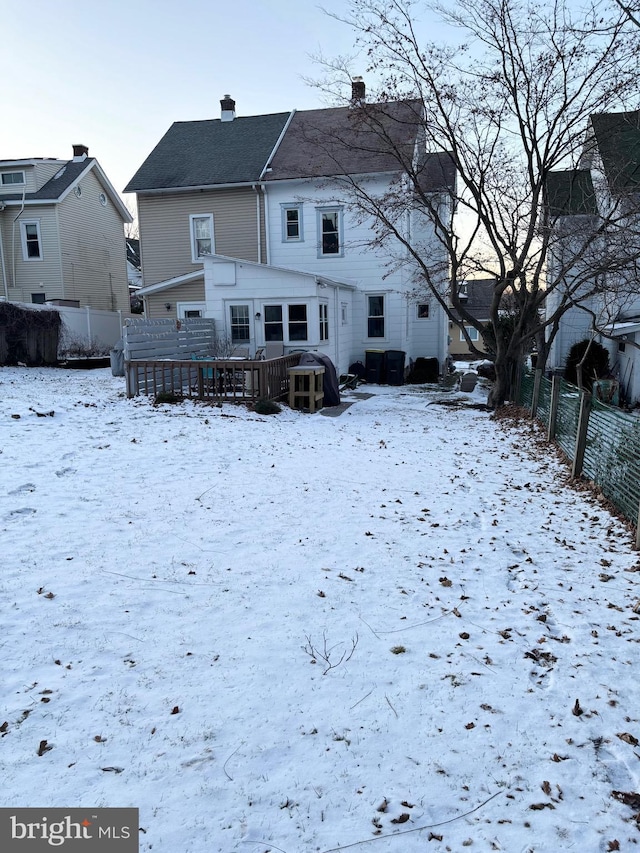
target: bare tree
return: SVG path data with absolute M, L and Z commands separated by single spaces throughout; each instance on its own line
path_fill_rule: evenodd
M 132 239 L 139 239 L 139 228 L 136 203 L 134 199 L 130 194 L 125 199 L 123 196 L 123 202 L 132 217 L 133 221 L 130 223 L 125 223 L 125 237 Z
M 537 344 L 539 365 L 544 368 L 551 343 L 564 312 L 610 287 L 613 279 L 625 280 L 624 270 L 635 269 L 640 252 L 640 238 L 628 238 L 638 204 L 632 195 L 620 193 L 603 204 L 584 164 L 596 142 L 585 134 L 592 115 L 620 111 L 638 102 L 638 38 L 627 12 L 607 0 L 595 0 L 586 10 L 574 11 L 561 0 L 461 0 L 424 6 L 415 0 L 351 0 L 348 14 L 338 17 L 356 31 L 358 49 L 368 57 L 368 73 L 378 81 L 372 101 L 415 103 L 414 120 L 420 122 L 426 156 L 416 158 L 413 152 L 393 144 L 368 103 L 359 105 L 363 123 L 395 157 L 400 177 L 387 193 L 374 194 L 365 180 L 346 176 L 336 179 L 355 211 L 374 218 L 377 242 L 393 237 L 402 248 L 389 262 L 412 266 L 417 294 L 429 294 L 451 317 L 493 339 L 497 377 L 489 403 L 499 407 L 509 396 L 512 378 L 525 353 Z M 400 225 L 409 189 L 412 204 L 432 222 L 436 238 L 445 251 L 448 270 L 444 287 L 442 261 L 434 265 L 427 247 L 416 243 Z M 494 276 L 495 280 L 489 330 L 471 315 L 457 293 L 460 282 Z M 461 34 L 463 44 L 423 44 L 418 34 L 417 15 L 426 8 Z M 457 172 L 457 188 L 440 194 L 425 191 L 425 170 L 434 166 L 428 152 L 446 152 Z M 349 77 L 348 61 L 324 62 L 326 75 L 317 85 L 332 91 Z M 544 313 L 544 301 L 555 291 L 553 309 Z

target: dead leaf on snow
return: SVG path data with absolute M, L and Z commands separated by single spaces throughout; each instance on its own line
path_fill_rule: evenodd
M 543 810 L 546 808 L 555 809 L 555 806 L 551 803 L 537 803 L 529 806 L 529 810 Z
M 626 732 L 617 733 L 617 737 L 623 741 L 629 744 L 637 747 L 639 743 L 638 739 L 631 734 Z
M 428 837 L 428 841 L 430 841 L 435 840 L 440 842 L 444 839 L 442 835 L 437 835 L 432 832 L 431 831 Z
M 584 712 L 579 703 L 579 699 L 576 699 L 575 704 L 572 710 L 572 714 L 576 716 L 581 716 Z
M 391 822 L 393 824 L 402 824 L 406 822 L 410 819 L 410 815 L 407 813 L 402 813 L 399 817 L 392 819 Z
M 551 788 L 550 784 L 546 779 L 541 785 L 543 792 L 548 796 L 552 795 L 551 794 Z
M 613 790 L 611 796 L 616 800 L 635 809 L 640 809 L 640 794 L 633 792 L 623 792 Z
M 39 746 L 37 753 L 38 756 L 42 756 L 53 748 L 51 745 L 49 745 L 47 740 L 41 740 Z
M 451 587 L 452 585 L 452 581 L 445 576 L 440 578 L 439 577 L 439 581 L 443 586 L 447 587 Z
M 388 807 L 388 802 L 386 798 L 382 800 L 382 802 L 377 808 L 378 813 L 379 812 L 386 812 Z

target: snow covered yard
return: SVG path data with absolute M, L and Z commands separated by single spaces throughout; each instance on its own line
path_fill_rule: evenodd
M 148 399 L 125 400 L 123 381 L 101 371 L 1 368 L 0 377 L 1 656 L 0 742 L 3 806 L 131 806 L 140 808 L 140 850 L 158 853 L 285 853 L 463 851 L 636 850 L 640 727 L 638 561 L 626 529 L 589 495 L 566 487 L 566 469 L 537 445 L 528 427 L 517 433 L 477 409 L 438 406 L 438 394 L 417 387 L 379 388 L 335 418 L 289 411 L 267 418 L 230 405 L 218 409 L 192 403 L 154 407 Z

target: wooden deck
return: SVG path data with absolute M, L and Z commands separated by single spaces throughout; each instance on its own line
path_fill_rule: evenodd
M 234 401 L 255 402 L 259 400 L 276 400 L 287 395 L 289 388 L 288 368 L 298 366 L 301 354 L 297 353 L 269 360 L 219 359 L 177 360 L 139 360 L 125 361 L 126 391 L 129 398 L 140 395 L 155 396 L 162 392 L 172 393 L 177 396 L 215 402 Z

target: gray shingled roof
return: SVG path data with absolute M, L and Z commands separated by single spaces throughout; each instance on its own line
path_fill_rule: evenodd
M 488 320 L 490 316 L 490 312 L 496 283 L 495 279 L 478 279 L 465 282 L 468 299 L 464 304 L 467 311 L 476 319 L 481 321 Z M 456 310 L 452 310 L 453 316 L 460 320 L 460 315 Z
M 640 188 L 640 111 L 592 115 L 591 122 L 609 185 L 613 192 L 636 191 Z
M 290 114 L 289 112 L 266 115 L 236 118 L 232 121 L 210 120 L 183 122 L 175 122 L 160 141 L 125 188 L 124 192 L 209 186 L 219 184 L 251 183 L 258 180 Z
M 585 169 L 576 169 L 572 170 L 550 172 L 546 184 L 546 196 L 548 211 L 551 217 L 577 215 L 594 215 L 598 213 L 595 194 L 590 171 Z
M 25 201 L 49 201 L 59 199 L 64 193 L 88 167 L 91 163 L 95 162 L 95 158 L 87 158 L 81 161 L 69 161 L 61 166 L 60 170 L 37 191 L 25 195 Z M 22 193 L 3 194 L 1 195 L 2 201 L 22 201 Z
M 342 107 L 303 111 L 296 113 L 273 159 L 266 177 L 269 181 L 310 177 L 324 177 L 398 171 L 400 163 L 411 163 L 415 144 L 422 122 L 422 107 L 420 101 L 394 102 L 383 104 L 366 104 L 356 107 Z

